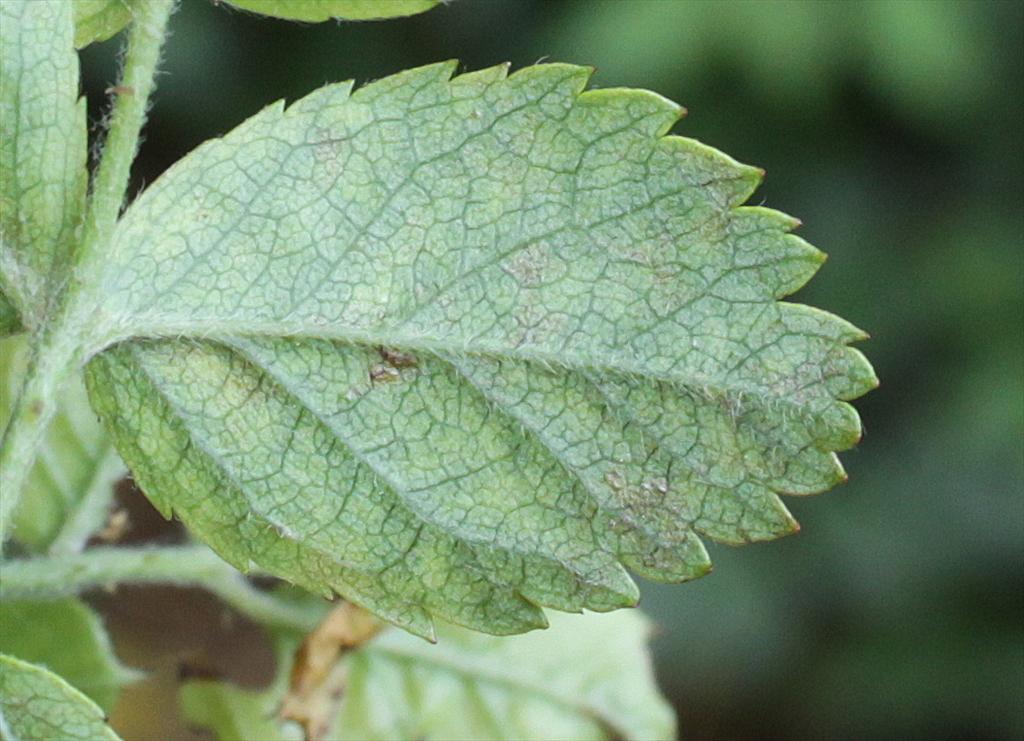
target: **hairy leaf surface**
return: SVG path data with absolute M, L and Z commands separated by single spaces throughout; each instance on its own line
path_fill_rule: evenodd
M 77 599 L 69 598 L 48 602 L 0 602 L 0 652 L 50 669 L 88 696 L 107 712 L 111 709 L 122 686 L 139 678 L 139 673 L 126 668 L 117 660 L 102 622 L 92 609 Z
M 851 447 L 860 436 L 859 418 L 847 402 L 877 383 L 865 358 L 847 345 L 864 334 L 832 314 L 777 300 L 800 287 L 819 267 L 823 255 L 789 232 L 798 222 L 773 210 L 744 206 L 761 173 L 693 140 L 666 135 L 682 109 L 649 91 L 584 89 L 591 70 L 562 64 L 537 65 L 508 76 L 504 66 L 452 77 L 455 64 L 445 63 L 408 71 L 351 92 L 351 84 L 328 85 L 288 107 L 276 104 L 182 160 L 142 195 L 121 220 L 107 268 L 100 342 L 114 343 L 88 369 L 92 398 L 136 477 L 162 512 L 176 514 L 229 561 L 244 569 L 255 564 L 312 589 L 338 592 L 414 632 L 429 635 L 432 616 L 493 633 L 516 633 L 544 623 L 542 607 L 607 610 L 636 603 L 637 590 L 623 566 L 652 579 L 680 581 L 705 574 L 710 566 L 700 534 L 731 544 L 773 538 L 796 529 L 777 495 L 822 492 L 844 477 L 834 451 Z
M 326 738 L 336 741 L 352 739 L 417 739 L 436 740 L 482 738 L 507 739 L 538 738 L 579 739 L 666 739 L 675 737 L 673 713 L 656 689 L 646 645 L 649 627 L 642 613 L 627 611 L 601 616 L 552 615 L 551 630 L 499 639 L 445 625 L 435 646 L 396 631 L 387 632 L 348 657 L 343 700 L 336 719 Z M 281 686 L 264 693 L 249 692 L 219 681 L 190 682 L 181 690 L 185 714 L 191 721 L 211 727 L 222 741 L 247 737 L 245 733 L 257 733 L 266 739 L 293 738 L 294 727 L 272 720 L 281 701 Z
M 118 737 L 107 725 L 104 713 L 95 703 L 60 677 L 46 669 L 10 656 L 0 654 L 0 736 L 7 741 L 50 741 L 55 738 L 70 741 L 117 741 Z
M 0 323 L 11 327 L 11 307 L 19 310 L 22 325 L 36 325 L 44 312 L 47 294 L 46 282 L 54 262 L 65 258 L 72 245 L 83 208 L 87 181 L 86 154 L 85 100 L 78 97 L 78 59 L 73 40 L 72 3 L 55 0 L 5 0 L 0 5 L 0 131 L 5 132 L 0 142 L 0 292 L 4 297 L 0 304 Z
M 292 20 L 312 22 L 319 22 L 331 19 L 354 20 L 370 20 L 392 18 L 416 14 L 427 11 L 439 4 L 440 0 L 225 0 L 226 4 L 265 15 Z
M 116 481 L 126 472 L 104 429 L 89 404 L 80 374 L 75 374 L 60 395 L 57 414 L 47 430 L 45 439 L 26 482 L 24 496 L 14 516 L 13 537 L 33 552 L 50 548 L 63 552 L 79 550 L 90 534 L 103 525 Z M 0 431 L 5 427 L 27 366 L 28 344 L 24 336 L 0 339 Z

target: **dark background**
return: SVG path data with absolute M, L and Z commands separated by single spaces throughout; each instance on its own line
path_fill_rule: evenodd
M 1023 738 L 1024 734 L 1024 213 L 1022 207 L 1024 108 L 1024 4 L 1017 2 L 761 2 L 460 0 L 420 17 L 383 23 L 300 25 L 249 16 L 203 0 L 184 0 L 174 20 L 133 192 L 206 138 L 222 134 L 278 97 L 294 100 L 328 81 L 374 79 L 411 66 L 455 57 L 469 70 L 510 60 L 515 68 L 546 59 L 596 65 L 595 86 L 645 86 L 683 104 L 691 113 L 675 129 L 769 172 L 755 200 L 802 218 L 801 235 L 830 254 L 830 261 L 797 299 L 834 311 L 873 335 L 863 347 L 881 377 L 882 387 L 857 402 L 868 432 L 860 448 L 843 456 L 852 481 L 825 496 L 787 501 L 805 529 L 784 541 L 738 549 L 713 546 L 714 575 L 686 586 L 643 585 L 644 607 L 660 625 L 654 647 L 660 683 L 678 710 L 681 734 L 688 738 Z M 102 118 L 103 89 L 115 81 L 118 39 L 83 52 L 84 79 L 94 128 Z M 114 717 L 141 734 L 145 720 L 171 714 L 169 695 L 151 687 L 125 697 L 145 709 L 120 708 Z M 186 642 L 204 629 L 179 615 L 162 628 L 149 621 L 144 635 Z M 263 650 L 250 631 L 224 644 L 239 653 Z M 142 637 L 120 636 L 122 649 L 144 664 Z M 111 613 L 114 628 L 142 621 Z M 146 620 L 167 617 L 167 609 L 154 609 Z

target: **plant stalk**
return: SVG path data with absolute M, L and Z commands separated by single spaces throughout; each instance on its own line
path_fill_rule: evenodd
M 0 600 L 52 600 L 74 595 L 92 589 L 109 587 L 118 583 L 193 586 L 206 589 L 243 614 L 259 622 L 309 633 L 327 613 L 329 605 L 309 605 L 293 604 L 255 588 L 233 567 L 203 545 L 174 547 L 133 548 L 113 547 L 93 548 L 73 555 L 43 557 L 3 562 L 0 584 Z
M 71 372 L 78 356 L 78 342 L 59 331 L 50 331 L 32 346 L 28 370 L 0 445 L 0 545 L 6 539 L 27 478 L 45 434 L 47 427 L 57 410 L 59 393 Z
M 111 503 L 114 497 L 116 484 L 126 471 L 124 464 L 113 447 L 108 444 L 104 453 L 95 463 L 89 483 L 82 497 L 75 505 L 73 511 L 69 514 L 48 548 L 49 553 L 54 556 L 69 555 L 83 550 L 89 538 L 102 527 L 107 518 Z
M 134 6 L 121 82 L 112 91 L 116 97 L 111 122 L 89 201 L 82 238 L 72 257 L 71 275 L 64 276 L 63 289 L 54 304 L 57 308 L 54 315 L 33 339 L 27 374 L 0 444 L 0 546 L 6 538 L 23 489 L 48 425 L 56 412 L 58 393 L 70 374 L 85 360 L 86 339 L 97 319 L 101 297 L 91 292 L 98 284 L 105 257 L 127 189 L 129 177 L 145 116 L 168 20 L 175 0 L 147 0 Z
M 75 257 L 79 266 L 85 261 L 94 261 L 100 256 L 96 254 L 108 245 L 125 199 L 132 164 L 136 154 L 141 130 L 144 124 L 151 94 L 154 87 L 156 69 L 168 22 L 175 0 L 147 0 L 134 6 L 121 82 L 108 90 L 114 97 L 110 124 L 94 179 L 80 248 Z

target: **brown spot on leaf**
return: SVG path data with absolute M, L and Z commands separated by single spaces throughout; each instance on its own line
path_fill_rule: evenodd
M 380 383 L 389 383 L 397 380 L 401 377 L 398 370 L 392 366 L 380 365 L 375 365 L 370 369 L 369 376 L 371 382 L 375 384 Z
M 378 351 L 383 360 L 394 368 L 402 369 L 407 368 L 417 367 L 418 360 L 414 354 L 399 351 L 392 348 L 381 346 Z

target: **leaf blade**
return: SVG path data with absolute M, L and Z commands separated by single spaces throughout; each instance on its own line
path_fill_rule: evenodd
M 235 518 L 253 517 L 293 547 L 311 547 L 337 569 L 352 569 L 339 591 L 363 605 L 400 560 L 403 576 L 391 586 L 420 608 L 415 630 L 428 636 L 429 615 L 499 633 L 526 629 L 532 603 L 564 610 L 606 610 L 636 602 L 636 590 L 620 564 L 648 577 L 679 582 L 709 571 L 700 535 L 735 543 L 778 537 L 797 528 L 777 495 L 820 492 L 845 477 L 834 454 L 859 440 L 860 421 L 847 402 L 877 383 L 868 362 L 848 345 L 864 333 L 826 312 L 777 300 L 810 279 L 823 256 L 790 232 L 798 222 L 775 211 L 744 206 L 761 174 L 700 143 L 666 134 L 682 109 L 649 91 L 584 89 L 591 70 L 569 65 L 538 65 L 509 76 L 504 66 L 452 77 L 452 62 L 407 71 L 352 92 L 348 83 L 324 87 L 287 108 L 275 104 L 175 166 L 136 201 L 121 223 L 104 292 L 114 338 L 190 336 L 190 340 L 127 341 L 100 355 L 89 378 L 113 430 L 175 428 L 177 454 L 156 466 L 142 449 L 124 455 L 146 488 L 147 466 L 162 510 L 192 510 L 190 525 L 201 528 L 200 507 L 169 482 L 186 448 L 202 449 L 189 470 L 206 470 L 207 490 L 229 489 Z M 313 572 L 241 549 L 229 561 L 257 563 L 299 583 L 336 588 Z M 147 398 L 163 397 L 163 420 L 132 420 L 129 410 L 152 406 L 126 389 L 138 374 L 148 377 Z M 497 599 L 517 620 L 500 623 L 484 601 Z M 344 592 L 354 572 L 366 577 L 361 593 Z
M 78 98 L 78 59 L 73 42 L 72 4 L 47 0 L 14 0 L 3 4 L 0 14 L 0 126 L 4 134 L 0 148 L 0 286 L 7 300 L 22 313 L 22 324 L 32 325 L 40 320 L 48 294 L 47 282 L 51 269 L 65 260 L 73 244 L 82 213 L 87 183 L 85 101 Z
M 378 20 L 413 15 L 427 11 L 439 4 L 442 0 L 224 0 L 227 4 L 259 14 L 290 20 L 313 22 L 321 22 L 332 19 L 345 20 Z
M 73 3 L 75 31 L 74 43 L 76 48 L 81 49 L 92 43 L 109 40 L 132 21 L 132 0 L 77 0 Z
M 95 703 L 58 676 L 43 668 L 10 656 L 0 655 L 0 725 L 5 737 L 18 741 L 40 741 L 53 738 L 118 741 L 118 737 L 106 723 L 104 713 Z
M 46 666 L 93 700 L 105 711 L 111 710 L 122 686 L 140 678 L 140 673 L 123 666 L 115 655 L 107 633 L 97 614 L 78 599 L 68 598 L 51 602 L 7 601 L 0 603 L 0 652 L 34 664 Z
M 360 679 L 362 693 L 380 698 L 367 709 L 378 713 L 397 690 L 387 675 L 389 667 L 407 675 L 407 682 L 421 686 L 421 694 L 412 693 L 415 732 L 430 738 L 487 736 L 486 714 L 472 721 L 472 732 L 464 735 L 457 732 L 466 712 L 455 709 L 480 703 L 497 715 L 502 738 L 582 737 L 618 737 L 626 739 L 667 739 L 676 736 L 673 713 L 657 690 L 647 647 L 651 625 L 638 611 L 621 611 L 607 615 L 552 615 L 551 629 L 509 638 L 496 639 L 453 629 L 443 631 L 436 646 L 423 645 L 395 632 L 386 633 L 362 652 L 366 676 Z M 371 735 L 392 736 L 379 725 L 379 720 L 360 722 L 354 696 L 348 696 L 338 721 L 339 740 Z M 465 677 L 481 694 L 478 699 L 454 685 L 432 697 L 431 691 L 445 674 Z M 513 695 L 495 702 L 493 690 Z M 406 667 L 423 662 L 421 671 Z M 395 661 L 394 667 L 375 666 Z
M 373 738 L 420 738 L 432 740 L 455 738 L 666 739 L 675 738 L 675 720 L 671 708 L 657 691 L 647 646 L 651 628 L 646 618 L 634 610 L 605 615 L 552 615 L 551 629 L 509 638 L 494 638 L 443 625 L 438 645 L 429 645 L 401 632 L 387 632 L 348 656 L 344 698 L 324 738 L 333 741 Z M 279 681 L 266 693 L 249 692 L 220 681 L 191 681 L 180 690 L 184 713 L 191 721 L 211 728 L 222 739 L 245 737 L 242 729 L 259 718 L 259 733 L 268 738 L 291 738 L 298 728 L 274 718 L 285 690 Z M 289 674 L 288 660 L 279 667 L 279 679 Z

